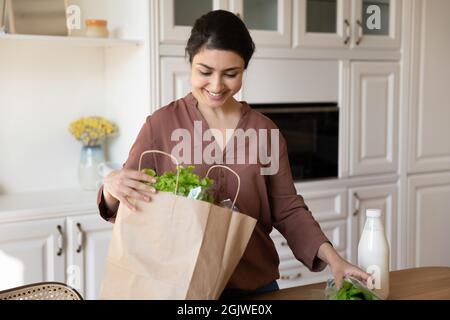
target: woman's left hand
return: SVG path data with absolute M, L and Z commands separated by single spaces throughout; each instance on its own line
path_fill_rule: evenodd
M 330 266 L 336 285 L 339 289 L 342 285 L 344 276 L 351 276 L 356 278 L 360 280 L 366 284 L 370 276 L 370 275 L 358 267 L 353 265 L 342 258 L 340 258 L 331 263 Z

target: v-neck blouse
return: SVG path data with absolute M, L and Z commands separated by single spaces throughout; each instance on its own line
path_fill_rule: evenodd
M 244 117 L 243 117 L 245 113 L 247 113 L 246 107 L 250 108 L 248 106 L 248 105 L 243 106 L 245 105 L 241 102 L 240 117 L 235 128 L 228 128 L 225 130 L 233 130 L 233 135 L 228 139 L 230 140 L 221 141 L 226 143 L 222 146 L 221 147 L 217 141 L 216 142 L 217 139 L 213 136 L 212 138 L 219 148 L 221 152 L 222 153 L 226 153 L 226 150 L 228 145 L 232 140 L 234 136 L 234 132 L 239 129 L 241 128 L 241 122 L 243 121 Z M 201 117 L 202 125 L 206 126 L 206 130 L 210 130 L 210 126 L 208 123 L 206 119 L 198 107 L 198 104 L 196 104 L 196 108 L 199 113 L 200 113 Z M 228 136 L 224 137 L 227 138 Z
M 227 288 L 237 288 L 247 290 L 257 289 L 279 278 L 279 256 L 270 235 L 273 227 L 284 236 L 295 257 L 312 271 L 321 271 L 326 267 L 326 263 L 317 257 L 319 247 L 324 243 L 329 241 L 307 207 L 302 196 L 297 194 L 294 184 L 289 163 L 286 143 L 281 133 L 279 133 L 278 173 L 271 175 L 261 175 L 261 169 L 269 165 L 260 163 L 249 163 L 250 150 L 247 139 L 244 145 L 235 144 L 233 150 L 227 148 L 232 145 L 227 143 L 220 163 L 230 167 L 239 175 L 241 183 L 240 193 L 237 197 L 236 206 L 241 212 L 257 219 L 257 224 L 241 260 L 230 279 Z M 203 137 L 203 134 L 209 127 L 197 106 L 197 101 L 191 93 L 183 98 L 174 101 L 148 116 L 130 150 L 128 158 L 124 164 L 124 168 L 137 170 L 140 154 L 146 150 L 155 149 L 171 153 L 179 142 L 171 139 L 173 132 L 177 129 L 184 129 L 193 137 Z M 246 102 L 242 102 L 242 114 L 236 129 L 266 129 L 268 133 L 268 150 L 270 150 L 270 130 L 278 128 L 269 118 L 254 110 Z M 220 168 L 211 171 L 210 176 L 215 182 L 214 198 L 217 202 L 226 199 L 233 200 L 236 194 L 237 183 L 235 177 L 227 170 Z M 182 165 L 195 165 L 194 172 L 203 177 L 212 164 L 203 162 L 199 164 L 202 159 L 196 159 L 196 155 L 201 155 L 212 141 L 200 141 L 200 143 L 191 142 L 191 161 L 182 161 Z M 171 159 L 159 154 L 152 154 L 143 158 L 143 167 L 154 168 L 158 175 L 166 171 L 175 169 Z M 99 191 L 97 202 L 101 216 L 107 220 L 115 216 L 116 212 L 111 212 L 106 208 L 102 187 Z M 237 151 L 244 147 L 246 160 L 243 164 L 236 161 Z

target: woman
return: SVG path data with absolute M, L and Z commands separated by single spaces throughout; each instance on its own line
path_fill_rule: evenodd
M 216 161 L 224 163 L 238 173 L 241 179 L 241 191 L 235 203 L 240 211 L 257 219 L 257 224 L 242 258 L 223 293 L 222 298 L 235 298 L 243 295 L 260 293 L 277 290 L 279 257 L 269 234 L 274 226 L 286 239 L 295 256 L 312 271 L 321 271 L 329 264 L 337 284 L 341 285 L 344 275 L 352 275 L 366 281 L 369 275 L 341 258 L 321 230 L 302 198 L 296 193 L 289 164 L 285 140 L 278 132 L 275 124 L 263 115 L 251 109 L 246 102 L 238 102 L 232 97 L 241 89 L 243 74 L 254 52 L 254 44 L 244 23 L 236 15 L 219 9 L 200 17 L 195 23 L 186 48 L 192 71 L 192 92 L 183 98 L 177 100 L 158 110 L 148 117 L 131 149 L 128 159 L 121 170 L 109 174 L 99 192 L 98 203 L 101 215 L 106 219 L 114 218 L 120 201 L 133 210 L 130 197 L 149 202 L 156 191 L 141 181 L 155 182 L 153 178 L 137 171 L 139 157 L 144 150 L 157 149 L 170 153 L 177 149 L 178 141 L 173 139 L 177 130 L 182 129 L 192 137 L 205 137 L 209 132 L 212 142 L 203 140 L 188 143 L 192 150 L 182 152 L 183 164 L 195 164 L 195 173 L 204 176 L 211 163 L 210 159 L 200 160 L 191 154 L 208 155 L 207 148 L 214 149 L 211 153 Z M 268 137 L 260 139 L 270 151 L 274 164 L 270 173 L 262 174 L 262 169 L 268 169 L 268 161 L 236 161 L 240 151 L 245 153 L 245 159 L 249 159 L 256 154 L 249 141 L 234 146 L 235 136 L 226 135 L 229 130 L 240 133 L 255 130 L 270 132 Z M 223 170 L 211 170 L 211 176 L 220 188 L 215 195 L 215 200 L 234 199 L 237 185 L 235 178 Z M 158 175 L 168 170 L 174 170 L 171 159 L 158 154 L 146 157 L 144 167 L 155 168 Z

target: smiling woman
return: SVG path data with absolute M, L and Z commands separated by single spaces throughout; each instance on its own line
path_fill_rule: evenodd
M 274 227 L 285 237 L 296 258 L 313 271 L 322 271 L 329 263 L 338 284 L 346 273 L 363 279 L 369 277 L 364 272 L 342 259 L 334 249 L 295 188 L 289 163 L 286 142 L 275 123 L 262 114 L 254 110 L 244 101 L 238 101 L 233 97 L 241 89 L 244 73 L 255 50 L 255 45 L 245 24 L 239 17 L 228 11 L 219 10 L 209 12 L 196 20 L 185 49 L 191 64 L 191 93 L 159 109 L 148 117 L 131 149 L 123 169 L 109 174 L 99 192 L 98 203 L 101 215 L 106 219 L 114 219 L 120 202 L 132 209 L 136 200 L 147 201 L 159 197 L 154 188 L 141 182 L 148 181 L 148 176 L 139 170 L 139 159 L 142 153 L 148 150 L 160 150 L 182 160 L 183 165 L 195 165 L 194 173 L 204 177 L 211 165 L 224 164 L 239 175 L 241 190 L 235 204 L 243 213 L 258 220 L 242 258 L 229 278 L 221 297 L 225 299 L 278 290 L 279 258 L 270 233 Z M 236 182 L 223 171 L 218 170 L 210 175 L 218 187 L 213 198 L 219 203 L 224 200 L 234 198 L 236 191 Z M 170 157 L 147 157 L 142 167 L 154 168 L 157 176 L 174 169 Z M 179 141 L 172 136 L 181 130 L 189 138 L 182 154 L 173 154 Z M 201 160 L 201 155 L 218 145 L 220 146 L 218 153 L 214 151 L 214 164 Z M 269 149 L 271 162 L 277 163 L 276 169 L 265 175 L 263 171 L 269 166 L 262 157 Z M 216 144 L 201 139 L 208 131 L 212 132 L 211 140 L 215 140 Z M 255 147 L 251 149 L 250 137 L 260 137 Z M 257 161 L 252 161 L 254 154 L 258 155 Z M 239 131 L 252 134 L 239 135 Z M 238 142 L 228 144 L 227 139 Z

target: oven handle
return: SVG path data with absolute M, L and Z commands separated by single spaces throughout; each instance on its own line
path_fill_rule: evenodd
M 254 108 L 254 110 L 263 113 L 317 113 L 334 112 L 338 112 L 340 108 L 336 107 L 306 107 L 304 108 Z

